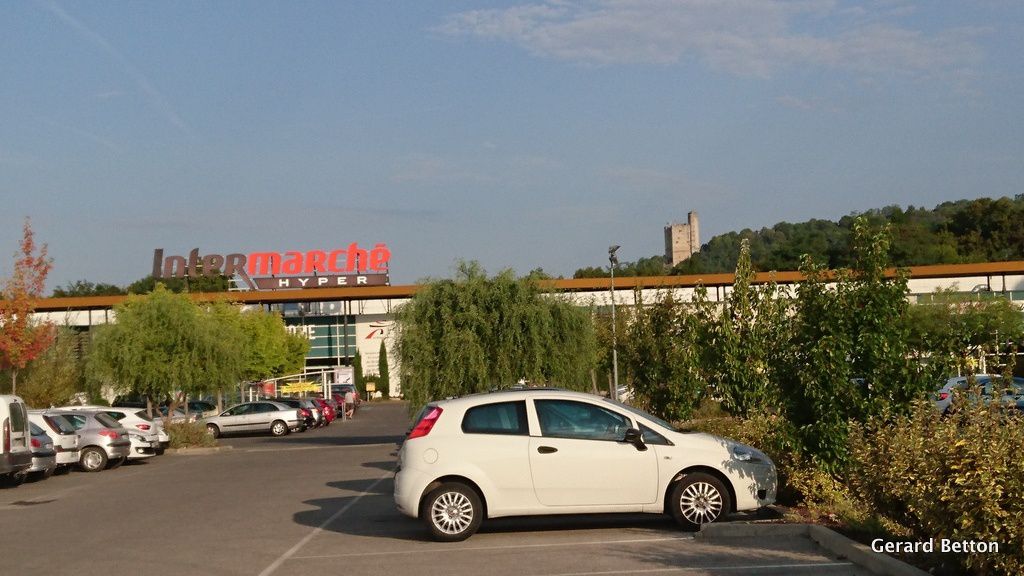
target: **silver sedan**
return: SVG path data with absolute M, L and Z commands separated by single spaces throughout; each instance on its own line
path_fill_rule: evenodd
M 302 420 L 298 410 L 284 404 L 272 401 L 257 401 L 244 403 L 233 406 L 219 415 L 203 419 L 208 430 L 215 438 L 224 434 L 250 432 L 269 432 L 275 436 L 283 436 L 294 430 L 299 430 Z

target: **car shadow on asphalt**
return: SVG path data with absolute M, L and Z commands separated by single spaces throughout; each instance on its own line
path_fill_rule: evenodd
M 313 509 L 297 513 L 294 517 L 296 523 L 333 532 L 355 536 L 417 542 L 431 542 L 427 530 L 420 521 L 406 517 L 397 511 L 393 502 L 394 481 L 391 477 L 379 482 L 379 478 L 328 482 L 329 487 L 358 494 L 350 496 L 309 500 L 303 503 Z M 605 530 L 652 530 L 679 533 L 677 526 L 669 516 L 645 514 L 600 514 L 596 515 L 569 515 L 510 517 L 486 520 L 478 533 L 528 533 L 560 531 Z M 391 470 L 394 462 L 370 462 L 362 466 Z M 324 524 L 325 520 L 348 506 L 345 512 L 334 521 Z
M 321 435 L 314 435 L 308 433 L 292 434 L 288 436 L 275 439 L 276 443 L 295 445 L 330 447 L 331 446 L 353 446 L 366 445 L 393 444 L 397 446 L 404 439 L 404 435 L 355 435 L 351 436 Z
M 382 470 L 387 471 L 394 471 L 397 461 L 393 459 L 393 460 L 374 462 L 368 462 L 361 464 L 362 467 L 367 468 L 373 468 Z

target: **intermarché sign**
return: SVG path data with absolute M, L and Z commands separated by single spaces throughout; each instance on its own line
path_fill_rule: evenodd
M 369 250 L 359 247 L 357 243 L 351 243 L 346 249 L 274 252 L 262 252 L 200 255 L 199 248 L 192 249 L 187 256 L 165 255 L 162 248 L 155 249 L 152 275 L 156 278 L 176 278 L 225 275 L 229 277 L 240 276 L 251 289 L 284 289 L 372 285 L 386 285 L 390 252 L 385 244 L 379 243 Z

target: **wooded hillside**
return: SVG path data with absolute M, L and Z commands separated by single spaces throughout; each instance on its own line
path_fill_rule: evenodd
M 862 213 L 872 225 L 890 224 L 892 233 L 891 260 L 897 266 L 986 262 L 1024 259 L 1024 194 L 1012 198 L 964 200 L 943 203 L 933 209 L 910 206 L 905 209 L 895 205 Z M 858 214 L 852 214 L 835 221 L 816 219 L 800 223 L 783 222 L 756 231 L 748 229 L 715 236 L 703 246 L 698 254 L 670 270 L 662 263 L 662 274 L 682 274 L 730 272 L 735 270 L 741 240 L 749 239 L 752 264 L 757 271 L 798 270 L 802 254 L 809 254 L 818 262 L 830 268 L 849 266 L 851 257 L 850 242 L 852 225 Z M 657 272 L 659 256 L 641 259 L 634 263 L 624 262 L 616 272 L 617 276 L 650 275 Z M 584 268 L 576 271 L 575 278 L 608 276 L 608 269 Z

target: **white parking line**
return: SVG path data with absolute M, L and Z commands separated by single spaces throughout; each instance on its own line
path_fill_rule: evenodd
M 505 550 L 539 548 L 571 547 L 600 545 L 604 546 L 620 544 L 645 543 L 686 540 L 694 540 L 693 536 L 646 538 L 641 539 L 613 540 L 534 544 L 486 546 L 451 548 L 447 547 L 424 547 L 410 550 L 356 553 L 294 557 L 294 559 L 322 559 L 352 557 L 385 556 L 391 556 L 407 554 L 442 553 L 448 554 L 467 551 Z
M 368 487 L 325 521 L 277 559 L 260 573 L 259 576 L 268 576 L 277 570 L 283 563 L 289 559 L 306 544 L 322 531 L 327 526 L 347 511 L 363 497 L 371 493 L 376 486 L 386 479 L 393 475 L 393 471 L 389 471 L 381 476 Z
M 689 567 L 663 568 L 653 569 L 629 569 L 628 574 L 683 573 L 692 573 L 726 571 L 742 571 L 749 574 L 752 570 L 769 569 L 828 568 L 835 567 L 846 567 L 853 566 L 853 562 L 829 562 L 823 563 L 781 564 L 747 565 L 723 566 Z M 622 570 L 615 571 L 583 572 L 552 574 L 539 574 L 534 576 L 601 576 L 615 574 L 623 574 Z

